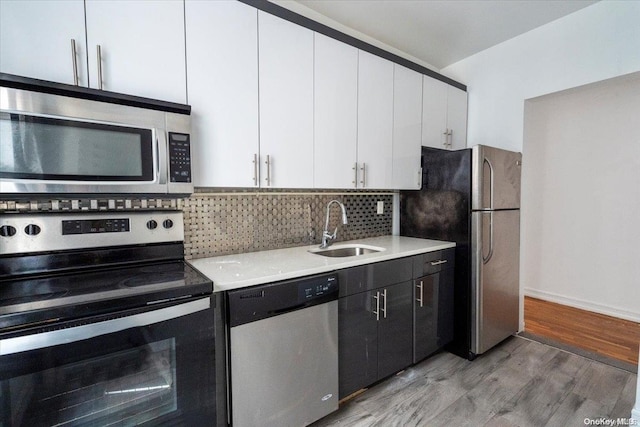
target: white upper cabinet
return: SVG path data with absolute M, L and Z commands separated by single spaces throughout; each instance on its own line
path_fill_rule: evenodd
M 259 48 L 259 98 L 261 173 L 261 187 L 298 188 L 313 188 L 313 59 L 314 35 L 312 31 L 259 10 L 258 14 Z
M 451 149 L 466 148 L 467 92 L 427 76 L 423 76 L 423 90 L 422 145 L 436 148 Z
M 448 148 L 445 144 L 447 141 L 447 95 L 448 85 L 445 83 L 427 76 L 423 76 L 423 99 L 422 122 L 422 145 L 435 148 Z
M 75 62 L 77 66 L 78 84 L 86 87 L 88 84 L 87 75 L 84 6 L 83 0 L 60 1 L 48 0 L 39 1 L 4 0 L 0 2 L 0 72 L 70 84 L 74 84 L 74 56 L 72 50 L 72 40 L 74 40 L 76 48 Z
M 258 167 L 259 155 L 258 106 L 258 65 L 257 10 L 240 2 L 222 1 L 203 1 L 187 0 L 185 5 L 187 54 L 188 102 L 192 107 L 191 123 L 192 157 L 194 168 L 194 184 L 198 186 L 221 187 L 255 187 L 259 185 Z
M 186 103 L 184 4 L 182 0 L 146 0 L 108 1 L 86 0 L 86 22 L 90 87 L 111 91 L 175 102 Z M 102 86 L 100 85 L 97 46 L 101 46 L 101 58 Z
M 452 86 L 448 86 L 447 123 L 447 127 L 449 130 L 449 148 L 454 150 L 466 148 L 467 126 L 467 92 Z
M 314 88 L 314 187 L 319 188 L 356 188 L 357 136 L 358 80 L 358 49 L 320 34 L 315 33 Z
M 360 50 L 359 55 L 358 80 L 358 170 L 358 188 L 385 189 L 392 189 L 392 156 L 393 84 L 394 64 L 382 58 Z
M 394 69 L 393 134 L 393 189 L 419 189 L 421 177 L 421 135 L 422 113 L 422 75 L 405 67 L 395 64 Z

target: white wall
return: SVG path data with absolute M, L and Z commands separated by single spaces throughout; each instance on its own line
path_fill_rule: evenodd
M 529 100 L 525 104 L 521 218 L 521 286 L 527 295 L 630 320 L 640 322 L 640 72 Z
M 469 100 L 468 111 L 468 146 L 483 144 L 521 151 L 522 147 L 524 100 L 546 94 L 626 74 L 640 70 L 640 1 L 608 1 L 604 0 L 472 56 L 445 68 L 440 72 L 468 85 Z
M 440 72 L 468 85 L 468 128 L 467 145 L 485 144 L 522 152 L 524 125 L 524 102 L 528 99 L 638 71 L 640 66 L 640 1 L 610 1 L 604 0 L 446 67 Z M 521 257 L 521 271 L 531 267 L 525 263 L 532 262 Z M 521 300 L 520 315 L 521 325 L 523 329 L 523 305 Z M 522 245 L 525 255 L 528 242 L 522 237 Z M 525 170 L 528 161 L 525 154 L 524 162 Z M 526 206 L 526 194 L 521 201 Z

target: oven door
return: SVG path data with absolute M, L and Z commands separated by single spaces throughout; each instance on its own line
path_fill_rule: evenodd
M 27 426 L 186 425 L 215 425 L 216 415 L 214 317 L 211 298 L 207 297 L 177 304 L 99 319 L 96 323 L 79 322 L 57 326 L 35 334 L 16 336 L 0 340 L 0 426 Z

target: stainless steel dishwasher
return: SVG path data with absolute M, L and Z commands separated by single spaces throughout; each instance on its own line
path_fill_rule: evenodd
M 237 290 L 228 292 L 230 359 L 230 370 L 231 418 L 233 427 L 286 426 L 297 427 L 307 425 L 338 409 L 338 280 L 336 274 L 326 274 Z

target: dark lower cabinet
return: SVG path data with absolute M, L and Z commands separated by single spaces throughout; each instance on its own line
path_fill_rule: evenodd
M 339 311 L 339 398 L 343 399 L 351 394 L 403 369 L 435 352 L 453 339 L 453 303 L 454 255 L 453 248 L 420 255 L 360 266 L 338 271 L 340 288 Z
M 411 281 L 387 287 L 380 291 L 380 319 L 378 323 L 378 379 L 384 378 L 403 369 L 412 364 L 412 349 L 413 345 L 412 338 L 412 290 Z
M 420 361 L 452 341 L 453 337 L 453 321 L 454 269 L 448 268 L 436 273 L 419 278 L 414 281 L 413 320 L 413 363 Z
M 339 395 L 341 399 L 383 378 L 401 370 L 410 365 L 412 361 L 412 282 L 409 281 L 402 283 L 345 297 L 339 299 Z
M 378 323 L 376 319 L 375 309 L 374 292 L 369 291 L 341 298 L 338 300 L 339 308 L 339 397 L 343 398 L 377 380 L 378 360 Z

